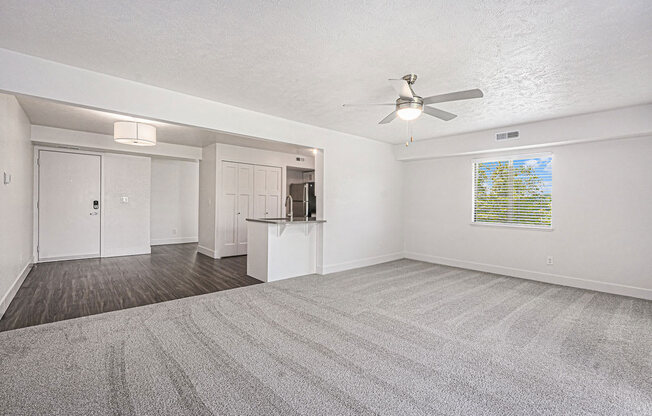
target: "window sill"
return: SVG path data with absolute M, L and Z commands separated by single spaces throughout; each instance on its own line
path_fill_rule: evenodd
M 531 225 L 502 224 L 498 223 L 485 223 L 471 222 L 470 225 L 475 226 L 481 227 L 500 228 L 507 228 L 528 230 L 541 231 L 552 231 L 555 229 L 552 227 L 547 227 Z

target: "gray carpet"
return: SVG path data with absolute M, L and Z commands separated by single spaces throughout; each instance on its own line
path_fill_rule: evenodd
M 456 415 L 589 414 L 652 415 L 652 302 L 406 260 L 325 276 L 310 276 L 0 333 L 0 414 L 38 414 L 81 415 L 127 414 L 261 415 L 372 414 Z

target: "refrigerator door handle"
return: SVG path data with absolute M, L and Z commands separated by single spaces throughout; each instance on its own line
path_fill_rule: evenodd
M 309 185 L 307 182 L 304 186 L 304 190 L 305 212 L 305 217 L 308 217 L 309 215 Z

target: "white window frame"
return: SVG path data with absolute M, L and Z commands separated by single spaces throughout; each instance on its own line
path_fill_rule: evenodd
M 495 162 L 509 160 L 518 160 L 534 158 L 550 157 L 552 166 L 553 176 L 554 174 L 554 156 L 553 152 L 543 152 L 539 153 L 517 154 L 506 154 L 499 156 L 471 159 L 471 214 L 470 225 L 484 227 L 511 228 L 544 231 L 554 231 L 554 183 L 551 189 L 551 222 L 550 226 L 546 226 L 530 224 L 518 224 L 498 223 L 478 222 L 474 221 L 475 215 L 475 165 L 478 163 Z

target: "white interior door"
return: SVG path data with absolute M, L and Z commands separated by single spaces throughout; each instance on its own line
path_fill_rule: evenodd
M 222 244 L 222 255 L 225 256 L 237 255 L 237 229 L 236 216 L 238 205 L 238 164 L 230 162 L 223 162 L 222 167 L 222 188 L 221 203 L 219 227 L 220 228 Z
M 253 217 L 254 175 L 253 165 L 230 162 L 222 162 L 222 188 L 220 218 L 219 224 L 222 243 L 221 256 L 247 255 L 247 231 L 246 218 Z
M 281 169 L 276 167 L 268 167 L 266 173 L 266 203 L 267 217 L 274 218 L 281 217 L 281 188 L 282 184 L 281 173 Z
M 99 155 L 93 155 L 40 150 L 39 155 L 38 224 L 38 260 L 55 260 L 96 257 L 100 257 L 100 231 L 101 211 L 99 206 L 101 191 L 101 164 Z
M 238 186 L 237 190 L 238 198 L 238 204 L 236 217 L 237 235 L 237 246 L 236 255 L 247 255 L 247 226 L 246 219 L 253 216 L 254 175 L 254 170 L 252 165 L 242 164 L 238 164 Z
M 254 166 L 254 218 L 277 218 L 281 216 L 281 186 L 282 188 L 281 167 Z
M 263 166 L 254 166 L 254 218 L 264 218 L 268 217 L 266 204 L 267 196 L 267 167 Z

